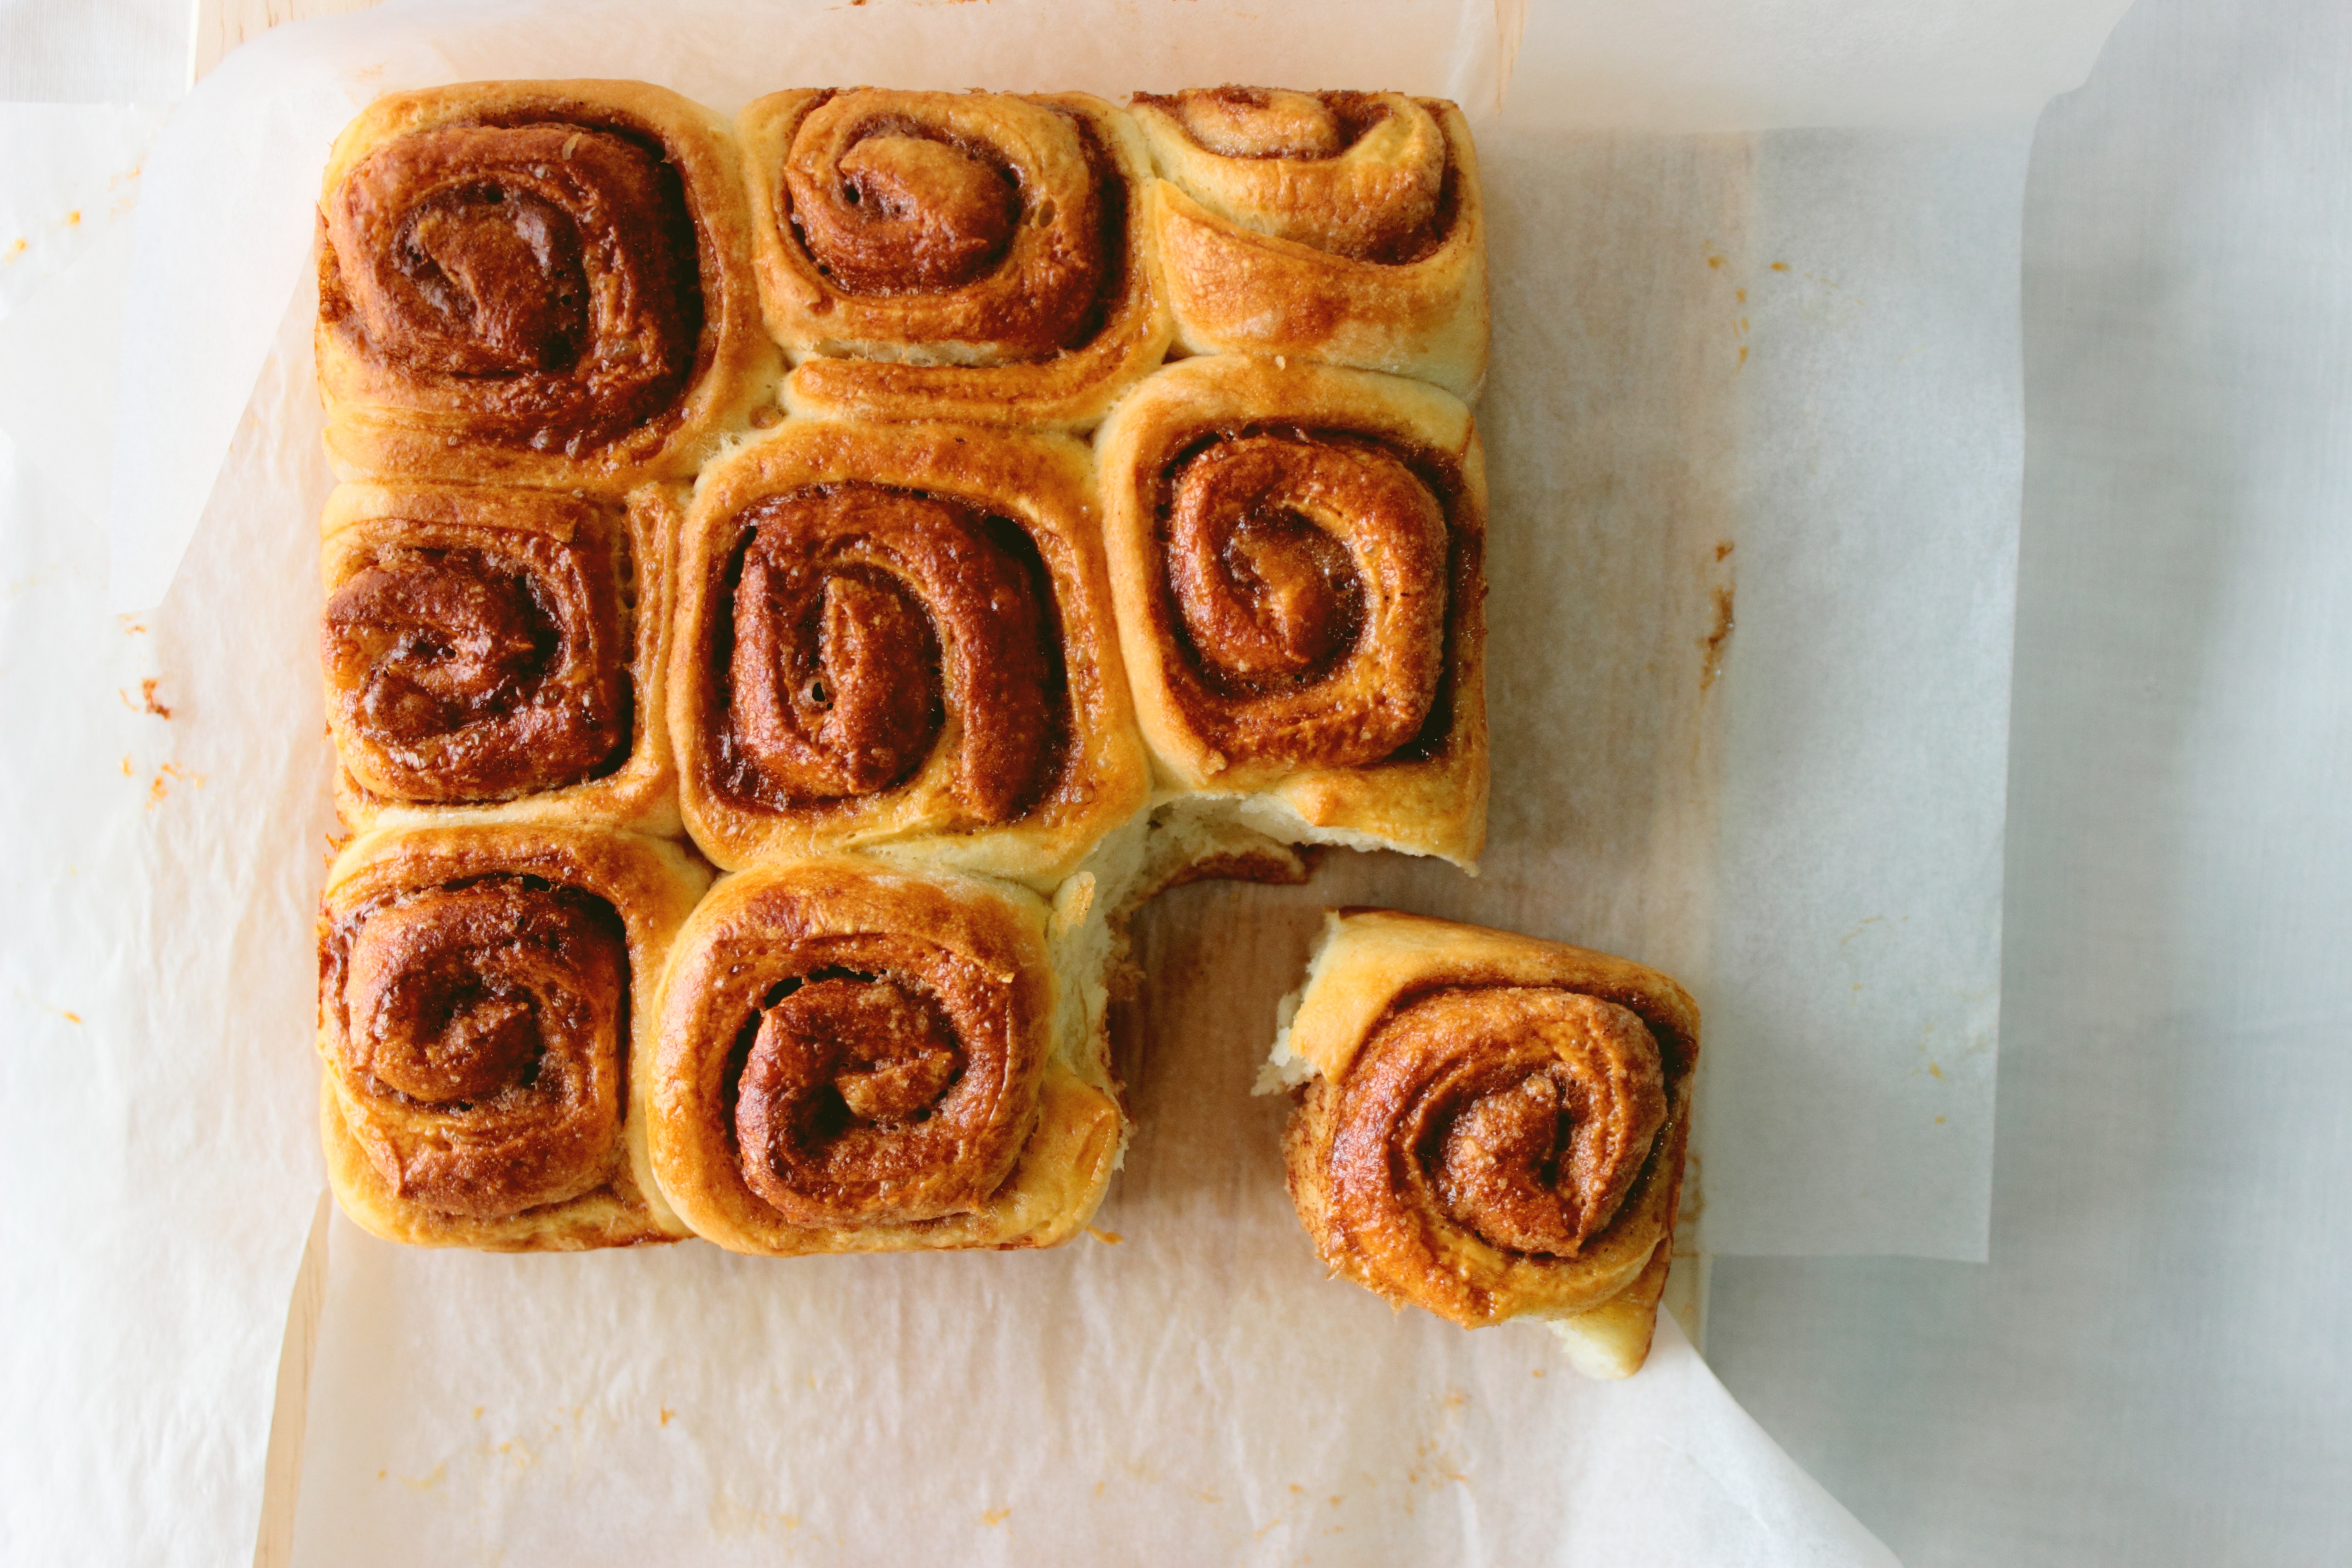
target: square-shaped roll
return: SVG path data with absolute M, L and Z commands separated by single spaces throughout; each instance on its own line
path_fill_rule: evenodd
M 1053 888 L 1105 833 L 1138 810 L 1148 792 L 1148 771 L 1122 670 L 1085 447 L 1068 438 L 977 427 L 796 419 L 711 467 L 698 485 L 685 531 L 670 698 L 685 823 L 706 854 L 726 868 L 855 847 Z
M 650 1055 L 657 982 L 673 938 L 708 884 L 708 874 L 673 844 L 631 835 L 539 824 L 394 829 L 352 841 L 331 868 L 320 912 L 319 1047 L 323 1063 L 322 1132 L 330 1181 L 345 1213 L 365 1228 L 392 1241 L 502 1250 L 570 1250 L 673 1239 L 687 1234 L 649 1178 L 641 1088 Z
M 665 983 L 650 1128 L 653 1170 L 670 1203 L 698 1235 L 735 1251 L 768 1255 L 1058 1245 L 1093 1215 L 1114 1167 L 1124 1133 L 1099 1031 L 1090 1025 L 1074 976 L 1057 974 L 1048 951 L 1049 909 L 1034 892 L 982 879 L 904 873 L 853 858 L 827 858 L 743 871 L 722 879 L 687 923 Z
M 670 834 L 679 825 L 664 699 L 683 486 L 643 486 L 623 503 L 586 496 L 500 487 L 345 484 L 331 494 L 322 520 L 320 652 L 329 725 L 341 760 L 336 798 L 351 830 L 422 822 L 494 819 L 595 823 Z
M 643 480 L 688 475 L 720 437 L 773 401 L 779 365 L 761 327 L 740 155 L 724 121 L 676 93 L 624 80 L 475 83 L 388 95 L 371 105 L 338 138 L 326 168 L 321 199 L 317 373 L 331 422 L 327 443 L 343 478 L 398 477 L 623 490 Z
M 1172 330 L 1148 240 L 1153 185 L 1148 156 L 1130 120 L 1108 104 L 1083 94 L 945 93 L 861 89 L 782 91 L 752 103 L 738 121 L 749 166 L 762 302 L 770 330 L 794 364 L 785 393 L 793 412 L 995 422 L 1077 429 L 1091 427 L 1122 390 L 1161 361 Z
M 1245 824 L 1278 838 L 1407 850 L 1472 866 L 1483 847 L 1487 794 L 1483 621 L 1486 483 L 1478 436 L 1465 405 L 1434 386 L 1371 373 L 1219 354 L 1177 362 L 1145 382 L 1113 412 L 1096 441 L 1113 589 L 1138 718 L 1164 787 L 1230 802 Z
M 1388 93 L 1296 91 L 1226 87 L 1135 98 L 1131 109 L 1161 181 L 1154 215 L 1156 247 L 1182 349 L 1193 353 L 1233 352 L 1310 359 L 1417 377 L 1474 400 L 1486 370 L 1489 326 L 1484 217 L 1475 152 L 1465 121 L 1453 103 Z
M 1302 1223 L 1330 1269 L 1398 1304 L 1413 1304 L 1473 1329 L 1523 1316 L 1546 1321 L 1588 1375 L 1625 1377 L 1645 1360 L 1671 1258 L 1699 1039 L 1697 1006 L 1674 980 L 1630 961 L 1518 935 L 1387 910 L 1334 910 L 1274 1053 L 1269 1074 L 1300 1088 L 1284 1142 L 1289 1187 Z

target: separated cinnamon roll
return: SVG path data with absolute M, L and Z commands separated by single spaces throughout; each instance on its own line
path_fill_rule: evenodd
M 323 1061 L 322 1130 L 331 1182 L 345 1212 L 367 1229 L 395 1241 L 506 1250 L 569 1250 L 675 1238 L 686 1233 L 651 1183 L 646 1161 L 637 1043 L 650 1039 L 656 988 L 671 941 L 709 880 L 675 846 L 638 836 L 543 826 L 504 825 L 386 831 L 356 839 L 337 860 L 321 903 L 319 1046 Z
M 347 477 L 404 477 L 621 489 L 646 479 L 688 474 L 719 437 L 773 395 L 774 352 L 760 332 L 740 158 L 724 121 L 675 94 L 640 82 L 475 83 L 383 97 L 340 136 L 328 164 L 320 204 L 319 377 L 330 416 L 329 447 Z
M 1131 122 L 1109 105 L 1082 94 L 1027 96 L 860 89 L 782 92 L 754 102 L 738 121 L 749 166 L 762 300 L 770 330 L 794 363 L 786 395 L 793 411 L 1090 427 L 1123 389 L 1161 360 L 1171 330 L 1145 232 L 1152 185 L 1148 157 Z
M 1162 183 L 1154 214 L 1156 242 L 1181 344 L 1189 353 L 1233 352 L 1301 357 L 1417 377 L 1475 399 L 1485 374 L 1489 330 L 1483 208 L 1468 127 L 1453 103 L 1388 93 L 1304 92 L 1230 87 L 1137 97 L 1130 107 Z
M 673 833 L 678 825 L 663 694 L 672 605 L 672 553 L 683 504 L 682 487 L 644 486 L 622 504 L 572 495 L 501 488 L 347 484 L 331 493 L 323 517 L 321 650 L 329 724 L 341 759 L 337 801 L 347 827 L 466 819 L 590 821 Z
M 1053 1246 L 1073 1235 L 1097 1206 L 1122 1139 L 1122 1122 L 1098 1041 L 1048 958 L 1046 906 L 1033 893 L 977 879 L 906 874 L 842 857 L 755 869 L 723 879 L 687 924 L 664 986 L 650 1125 L 653 1170 L 670 1203 L 697 1234 L 735 1251 L 766 1254 Z
M 1301 1086 L 1284 1142 L 1289 1185 L 1301 1220 L 1329 1268 L 1397 1303 L 1412 1303 L 1473 1329 L 1523 1316 L 1549 1321 L 1580 1370 L 1598 1376 L 1628 1376 L 1645 1359 L 1671 1257 L 1699 1036 L 1696 1005 L 1672 979 L 1625 960 L 1494 931 L 1380 910 L 1334 911 L 1270 1066 L 1281 1080 Z
M 1085 449 L 1073 440 L 971 427 L 795 420 L 709 468 L 698 489 L 687 526 L 671 693 L 685 823 L 704 851 L 724 868 L 856 846 L 1051 887 L 1146 797 L 1148 773 L 1121 668 Z
M 1213 354 L 1168 366 L 1123 401 L 1097 437 L 1107 539 L 1124 650 L 1140 725 L 1166 784 L 1192 795 L 1229 797 L 1250 825 L 1294 839 L 1400 848 L 1473 865 L 1483 845 L 1487 784 L 1483 631 L 1485 480 L 1479 442 L 1466 409 L 1449 395 L 1410 381 L 1352 371 Z

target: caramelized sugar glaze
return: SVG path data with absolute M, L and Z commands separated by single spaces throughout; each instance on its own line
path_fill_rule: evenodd
M 768 499 L 740 515 L 742 537 L 731 574 L 731 610 L 712 661 L 724 688 L 725 727 L 719 735 L 729 785 L 742 797 L 787 808 L 876 794 L 900 784 L 929 756 L 952 721 L 952 789 L 980 825 L 1008 823 L 1032 805 L 1066 758 L 1066 717 L 1051 586 L 1019 527 L 946 498 L 847 483 Z
M 1308 1119 L 1328 1118 L 1329 1223 L 1381 1284 L 1457 1321 L 1472 1324 L 1496 1320 L 1496 1284 L 1450 1266 L 1449 1232 L 1467 1234 L 1512 1261 L 1576 1260 L 1626 1209 L 1626 1198 L 1651 1172 L 1668 1110 L 1659 1045 L 1639 1017 L 1623 1007 L 1569 991 L 1519 986 L 1436 991 L 1402 1005 L 1379 1027 L 1341 1087 L 1310 1089 L 1333 1102 L 1308 1108 Z
M 739 121 L 750 162 L 763 303 L 771 331 L 795 363 L 786 399 L 798 411 L 1087 426 L 1121 390 L 1160 362 L 1171 332 L 1142 226 L 1150 163 L 1131 124 L 1101 101 L 1081 95 L 959 94 L 861 89 L 782 92 L 752 104 Z
M 635 1075 L 661 965 L 674 934 L 709 884 L 709 874 L 673 844 L 609 828 L 495 822 L 383 829 L 357 837 L 337 858 L 321 901 L 318 1047 L 323 1059 L 322 1128 L 331 1182 L 347 1214 L 376 1234 L 404 1242 L 508 1249 L 569 1249 L 671 1239 L 684 1233 L 645 1167 Z
M 575 1198 L 609 1180 L 619 1159 L 631 988 L 625 935 L 613 906 L 590 893 L 533 877 L 492 874 L 389 894 L 343 912 L 329 925 L 321 949 L 322 1044 L 350 1131 L 384 1188 L 402 1201 L 437 1213 L 482 1220 Z
M 1486 784 L 1483 621 L 1486 494 L 1482 449 L 1467 407 L 1438 388 L 1355 370 L 1213 353 L 1173 363 L 1124 400 L 1096 437 L 1105 521 L 1122 640 L 1141 728 L 1164 780 L 1187 793 L 1254 797 L 1299 823 L 1292 837 L 1398 847 L 1474 865 L 1483 842 Z
M 331 533 L 326 549 L 329 592 L 320 630 L 330 724 L 345 766 L 363 787 L 388 800 L 440 805 L 487 804 L 579 783 L 614 770 L 629 752 L 635 714 L 632 555 L 617 513 L 567 496 L 441 489 L 353 499 L 352 526 Z
M 1670 1247 L 1698 1041 L 1696 1007 L 1675 982 L 1633 963 L 1553 943 L 1386 910 L 1343 910 L 1332 921 L 1285 1044 L 1311 1071 L 1285 1136 L 1286 1162 L 1296 1206 L 1327 1264 L 1380 1293 L 1474 1328 L 1519 1315 L 1567 1317 L 1608 1306 L 1664 1267 L 1660 1250 Z
M 652 1162 L 665 1191 L 699 1235 L 738 1250 L 772 1255 L 911 1247 L 1051 1245 L 1091 1213 L 1117 1149 L 1121 1120 L 1106 1084 L 1084 1082 L 1055 1051 L 1056 993 L 1045 938 L 1045 905 L 1017 888 L 934 872 L 908 876 L 853 858 L 814 858 L 743 872 L 723 881 L 688 922 L 664 989 L 650 1125 Z
M 1256 231 L 1349 259 L 1394 266 L 1423 260 L 1443 245 L 1459 212 L 1461 172 L 1444 131 L 1428 107 L 1401 94 L 1341 91 L 1318 93 L 1230 87 L 1135 97 L 1166 176 L 1210 210 Z M 1172 127 L 1209 158 L 1188 158 L 1162 148 Z
M 1155 540 L 1164 589 L 1159 615 L 1179 656 L 1166 663 L 1172 697 L 1196 731 L 1228 762 L 1263 762 L 1296 767 L 1363 767 L 1422 746 L 1433 716 L 1444 730 L 1450 592 L 1464 571 L 1475 574 L 1475 542 L 1454 541 L 1430 455 L 1401 450 L 1351 431 L 1243 427 L 1205 436 L 1162 468 Z
M 622 488 L 644 479 L 689 473 L 721 426 L 747 412 L 774 352 L 759 340 L 740 155 L 717 118 L 679 97 L 641 83 L 502 83 L 388 96 L 369 108 L 338 141 L 320 201 L 319 368 L 331 418 L 329 446 L 347 473 Z
M 1086 447 L 1069 438 L 967 426 L 796 420 L 707 470 L 686 525 L 672 695 L 686 823 L 707 854 L 730 868 L 853 846 L 919 843 L 940 863 L 1050 887 L 1142 803 L 1149 784 L 1119 656 Z
M 1031 1127 L 1044 1058 L 1035 1029 L 1017 1026 L 1014 986 L 948 949 L 907 931 L 729 946 L 729 958 L 772 984 L 747 1010 L 721 1085 L 737 1166 L 751 1192 L 788 1222 L 810 1226 L 927 1220 L 975 1208 L 1001 1185 Z
M 680 184 L 658 141 L 623 127 L 565 123 L 462 123 L 411 134 L 376 148 L 352 171 L 323 211 L 320 321 L 362 358 L 409 383 L 417 405 L 464 413 L 472 438 L 581 458 L 625 436 L 673 421 L 700 354 L 704 311 L 696 237 Z
M 975 363 L 1033 362 L 1083 345 L 1125 280 L 1126 195 L 1089 121 L 1055 105 L 1002 95 L 957 95 L 868 91 L 828 95 L 800 120 L 792 135 L 782 194 L 789 225 L 836 315 L 889 321 L 894 350 L 915 354 L 931 347 Z M 871 310 L 848 301 L 891 300 Z

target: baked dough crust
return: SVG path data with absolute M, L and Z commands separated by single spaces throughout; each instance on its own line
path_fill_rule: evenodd
M 419 801 L 369 786 L 397 786 L 382 773 L 363 703 L 340 697 L 329 673 L 328 721 L 339 752 L 336 804 L 346 828 L 362 834 L 381 826 L 497 821 L 599 824 L 663 836 L 680 831 L 666 697 L 670 639 L 675 620 L 676 542 L 685 507 L 686 486 L 674 484 L 642 486 L 621 505 L 592 497 L 504 488 L 352 483 L 331 493 L 322 519 L 321 574 L 330 606 L 344 586 L 398 552 L 456 552 L 527 571 L 540 604 L 569 601 L 594 648 L 584 660 L 596 677 L 617 676 L 625 747 L 570 782 L 488 793 L 505 796 L 468 801 Z M 505 743 L 512 749 L 531 744 L 527 732 Z M 533 689 L 532 700 L 554 701 Z
M 1318 155 L 1258 153 L 1229 156 L 1202 142 L 1185 121 L 1188 99 L 1232 94 L 1235 89 L 1161 99 L 1140 95 L 1130 107 L 1162 183 L 1154 213 L 1155 239 L 1181 348 L 1192 354 L 1227 352 L 1310 359 L 1419 378 L 1475 401 L 1485 376 L 1490 331 L 1484 214 L 1475 149 L 1462 112 L 1449 101 L 1390 94 L 1256 95 L 1288 100 L 1360 100 L 1386 110 L 1378 122 L 1341 152 Z M 1408 180 L 1416 161 L 1436 174 L 1435 205 L 1424 244 L 1407 237 L 1405 256 L 1352 255 L 1318 242 L 1318 230 L 1347 235 L 1363 226 L 1362 214 Z
M 1087 94 L 958 94 L 861 89 L 787 90 L 755 100 L 737 121 L 746 158 L 761 300 L 769 330 L 793 363 L 784 395 L 793 413 L 1091 428 L 1122 392 L 1162 360 L 1173 331 L 1150 237 L 1155 186 L 1148 154 L 1130 119 Z M 841 181 L 839 159 L 869 126 L 908 131 L 998 161 L 1020 187 L 1013 226 L 991 259 L 921 285 L 854 289 L 812 249 L 787 177 L 797 155 Z M 1087 269 L 1067 266 L 1074 253 L 1090 250 L 1099 261 L 1095 285 L 1075 310 L 1038 310 L 1039 299 L 1075 286 Z M 908 188 L 907 199 L 946 199 L 938 183 Z M 1093 232 L 1083 232 L 1079 218 L 1091 208 L 1100 218 Z
M 1150 778 L 1121 663 L 1086 448 L 1067 437 L 974 426 L 792 420 L 765 439 L 744 446 L 704 474 L 686 522 L 669 700 L 687 828 L 713 862 L 728 868 L 858 847 L 904 861 L 1004 877 L 1049 891 L 1108 833 L 1143 805 Z M 733 574 L 745 548 L 747 510 L 772 500 L 846 486 L 947 501 L 974 516 L 1008 521 L 1026 538 L 1050 587 L 1042 618 L 1061 666 L 1064 752 L 1038 797 L 1002 821 L 972 799 L 959 770 L 960 697 L 950 685 L 938 737 L 909 776 L 886 786 L 824 800 L 760 800 L 730 783 L 727 647 L 735 612 Z M 944 606 L 925 604 L 935 635 L 956 637 Z
M 336 140 L 322 182 L 318 378 L 329 417 L 328 446 L 341 479 L 402 477 L 623 491 L 648 480 L 689 476 L 723 437 L 775 401 L 781 364 L 761 330 L 740 156 L 724 120 L 677 94 L 639 81 L 573 80 L 474 83 L 391 94 L 366 108 Z M 442 242 L 445 258 L 417 236 L 465 199 L 462 175 L 471 158 L 561 215 L 580 236 L 581 279 L 500 289 L 488 274 L 546 242 L 536 231 L 504 247 L 478 234 Z M 692 241 L 695 305 L 683 314 L 662 300 L 686 259 L 671 253 L 677 237 L 642 232 L 667 226 L 667 195 L 651 214 L 633 210 L 647 182 L 658 193 L 671 178 Z M 567 325 L 538 313 L 471 343 L 457 341 L 490 301 L 544 313 L 557 294 L 573 300 L 582 321 Z M 676 374 L 644 383 L 630 379 L 644 342 L 675 331 Z M 436 301 L 419 332 L 416 303 L 378 296 L 373 276 Z M 414 193 L 390 166 L 380 181 L 369 170 L 377 156 L 413 161 Z M 398 319 L 409 343 L 372 341 L 371 312 L 378 325 Z M 614 152 L 601 166 L 572 165 L 583 145 Z M 534 330 L 548 341 L 541 348 L 519 341 Z M 547 132 L 548 146 L 514 140 Z M 482 292 L 469 310 L 457 297 Z
M 653 1172 L 676 1211 L 698 1236 L 734 1251 L 764 1255 L 1052 1247 L 1074 1236 L 1097 1207 L 1124 1142 L 1124 1123 L 1097 1034 L 1048 958 L 1048 907 L 1026 889 L 972 878 L 901 873 L 848 856 L 745 870 L 721 879 L 687 923 L 665 983 L 649 1127 Z M 1008 1173 L 976 1203 L 933 1217 L 848 1223 L 793 1223 L 752 1188 L 740 1156 L 737 1117 L 746 1065 L 740 1043 L 781 991 L 850 968 L 868 985 L 877 981 L 935 996 L 956 990 L 947 1007 L 951 1028 L 968 1016 L 989 1020 L 978 1035 L 957 1040 L 969 1073 L 988 1057 L 1003 1057 L 1003 1077 L 1028 1098 L 1017 1110 L 1026 1129 Z
M 1136 712 L 1163 786 L 1186 795 L 1233 796 L 1247 810 L 1270 808 L 1275 815 L 1252 825 L 1295 838 L 1432 855 L 1473 867 L 1484 845 L 1487 788 L 1483 558 L 1486 495 L 1482 447 L 1468 409 L 1447 393 L 1419 383 L 1356 370 L 1213 354 L 1171 364 L 1145 382 L 1115 410 L 1096 440 L 1112 584 Z M 1269 744 L 1256 755 L 1237 752 L 1217 730 L 1226 708 L 1197 672 L 1199 660 L 1171 586 L 1168 521 L 1181 466 L 1259 432 L 1306 450 L 1324 444 L 1370 454 L 1423 486 L 1443 517 L 1443 580 L 1425 569 L 1401 585 L 1442 597 L 1443 628 L 1423 726 L 1407 743 L 1370 761 L 1324 766 L 1312 754 L 1322 742 Z M 1377 608 L 1364 636 L 1323 686 L 1355 680 L 1370 703 L 1394 696 L 1390 680 L 1351 669 L 1379 652 Z M 1354 551 L 1352 569 L 1361 583 L 1386 545 L 1377 532 Z M 1346 730 L 1350 710 L 1331 704 L 1316 722 L 1323 732 Z
M 337 858 L 321 899 L 319 1047 L 322 1060 L 321 1123 L 330 1183 L 346 1214 L 374 1235 L 412 1245 L 467 1247 L 496 1251 L 571 1250 L 678 1239 L 688 1233 L 650 1178 L 643 1105 L 656 1019 L 658 982 L 674 937 L 709 883 L 709 875 L 677 847 L 662 840 L 598 829 L 549 825 L 498 824 L 393 829 L 356 838 Z M 595 1026 L 621 1058 L 598 1067 L 615 1075 L 621 1100 L 618 1132 L 601 1154 L 601 1180 L 572 1197 L 501 1215 L 452 1213 L 420 1201 L 369 1154 L 370 1121 L 411 1121 L 416 1108 L 386 1086 L 373 1084 L 351 1064 L 354 1039 L 338 984 L 350 978 L 352 947 L 371 920 L 409 907 L 417 895 L 486 886 L 517 886 L 524 895 L 566 889 L 608 907 L 623 931 L 626 971 L 620 1007 Z M 609 1005 L 591 995 L 592 1010 Z
M 1286 1173 L 1301 1222 L 1333 1274 L 1474 1328 L 1522 1316 L 1548 1320 L 1581 1369 L 1596 1376 L 1629 1376 L 1644 1360 L 1668 1268 L 1686 1147 L 1700 1026 L 1696 1005 L 1671 978 L 1627 960 L 1524 936 L 1388 910 L 1333 910 L 1271 1066 L 1297 1093 L 1285 1137 Z M 1501 1246 L 1487 1234 L 1503 1224 L 1483 1216 L 1475 1226 L 1447 1202 L 1439 1163 L 1454 1158 L 1447 1121 L 1461 1106 L 1432 1107 L 1446 1074 L 1465 1069 L 1398 1065 L 1407 1052 L 1430 1053 L 1433 1048 L 1471 1064 L 1520 1050 L 1590 1086 L 1577 1131 L 1631 1117 L 1641 1141 L 1596 1153 L 1557 1150 L 1551 1202 L 1588 1203 L 1605 1166 L 1621 1188 L 1600 1200 L 1572 1247 L 1559 1252 Z M 1586 1054 L 1556 1043 L 1579 1030 L 1614 1030 L 1624 1055 Z M 1662 1091 L 1654 1123 L 1629 1111 L 1644 1094 Z M 1478 1091 L 1504 1100 L 1513 1091 L 1500 1079 Z

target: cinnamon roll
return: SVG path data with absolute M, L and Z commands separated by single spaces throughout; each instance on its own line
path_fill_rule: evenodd
M 648 1177 L 637 1045 L 650 1037 L 656 984 L 672 940 L 709 879 L 677 847 L 632 835 L 527 824 L 390 830 L 356 839 L 337 860 L 322 900 L 319 947 L 323 1138 L 331 1183 L 345 1212 L 363 1227 L 394 1241 L 505 1250 L 571 1250 L 677 1238 L 686 1233 Z
M 724 868 L 854 847 L 1053 887 L 1104 833 L 1140 806 L 1149 777 L 1121 667 L 1085 448 L 1068 438 L 961 426 L 793 421 L 705 472 L 686 524 L 671 700 L 685 823 L 706 854 Z
M 775 353 L 760 331 L 740 156 L 723 121 L 677 95 L 640 82 L 562 81 L 472 84 L 389 95 L 364 110 L 341 135 L 328 163 L 320 210 L 318 372 L 330 418 L 329 447 L 344 477 L 406 477 L 621 490 L 646 479 L 689 474 L 719 437 L 774 395 Z
M 1181 347 L 1190 353 L 1234 352 L 1299 357 L 1414 376 L 1475 399 L 1486 369 L 1489 325 L 1483 212 L 1474 149 L 1465 119 L 1452 103 L 1391 93 L 1303 92 L 1227 87 L 1136 98 L 1130 108 L 1162 183 L 1154 213 L 1155 238 Z
M 1121 403 L 1097 438 L 1113 588 L 1138 717 L 1165 784 L 1188 794 L 1227 798 L 1251 826 L 1292 839 L 1403 849 L 1473 865 L 1483 845 L 1487 786 L 1483 632 L 1485 481 L 1479 441 L 1466 408 L 1450 395 L 1416 383 L 1355 371 L 1213 354 L 1169 365 Z
M 347 827 L 466 819 L 590 821 L 673 833 L 678 823 L 664 702 L 675 539 L 683 507 L 682 486 L 643 486 L 623 504 L 555 492 L 459 486 L 345 484 L 331 493 L 323 517 L 321 648 L 329 725 L 341 759 L 337 801 Z
M 1048 959 L 1046 907 L 1034 893 L 975 879 L 904 874 L 851 858 L 816 858 L 724 878 L 688 922 L 664 984 L 649 1128 L 653 1170 L 670 1203 L 697 1234 L 735 1251 L 762 1254 L 1053 1246 L 1073 1235 L 1097 1206 L 1121 1142 L 1123 1125 L 1098 1042 Z
M 750 105 L 738 122 L 748 162 L 762 302 L 770 330 L 794 363 L 785 394 L 793 412 L 1090 427 L 1120 392 L 1162 359 L 1172 331 L 1146 235 L 1152 185 L 1148 157 L 1130 121 L 1109 105 L 1083 94 L 1017 95 L 856 89 L 782 91 Z
M 1671 978 L 1625 960 L 1499 931 L 1384 910 L 1333 911 L 1270 1067 L 1297 1089 L 1284 1144 L 1289 1187 L 1303 1225 L 1333 1273 L 1473 1329 L 1523 1316 L 1547 1321 L 1580 1370 L 1598 1376 L 1628 1376 L 1645 1358 L 1671 1256 L 1698 1042 L 1696 1005 Z

